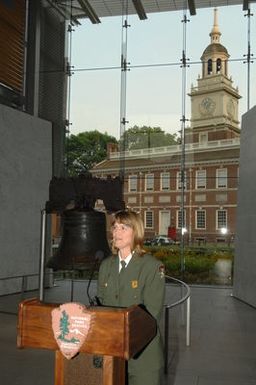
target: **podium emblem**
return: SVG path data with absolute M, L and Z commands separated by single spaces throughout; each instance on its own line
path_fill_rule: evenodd
M 89 332 L 92 320 L 92 313 L 87 310 L 86 306 L 78 303 L 66 303 L 61 305 L 57 308 L 52 311 L 52 327 L 55 339 L 58 345 L 60 350 L 64 356 L 68 359 L 72 358 L 79 352 L 81 347 L 85 342 Z

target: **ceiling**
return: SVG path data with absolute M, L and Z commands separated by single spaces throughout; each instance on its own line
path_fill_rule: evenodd
M 255 3 L 256 0 L 179 0 L 128 0 L 127 3 L 128 4 L 127 9 L 123 10 L 123 4 L 126 4 L 126 1 L 120 0 L 50 0 L 46 1 L 60 10 L 68 18 L 72 18 L 74 22 L 79 23 L 79 19 L 85 18 L 89 18 L 93 24 L 101 22 L 101 18 L 115 16 L 120 16 L 123 14 L 129 14 L 127 15 L 137 14 L 141 20 L 146 19 L 150 13 L 177 11 L 187 8 L 191 15 L 195 14 L 197 9 L 202 8 L 206 8 L 235 5 L 241 5 L 241 10 L 247 10 L 250 4 L 251 3 Z

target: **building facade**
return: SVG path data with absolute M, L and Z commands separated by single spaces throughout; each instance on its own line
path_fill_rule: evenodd
M 127 206 L 140 212 L 144 220 L 146 237 L 150 238 L 158 234 L 164 234 L 178 240 L 182 232 L 187 243 L 202 242 L 232 242 L 235 234 L 237 195 L 239 164 L 240 133 L 238 117 L 239 93 L 228 73 L 228 51 L 220 42 L 220 33 L 217 20 L 217 10 L 214 10 L 214 22 L 210 35 L 211 41 L 201 56 L 202 66 L 202 74 L 198 77 L 196 86 L 192 86 L 189 95 L 191 99 L 191 126 L 185 129 L 185 142 L 182 149 L 182 145 L 173 145 L 165 147 L 155 147 L 128 151 L 120 153 L 116 147 L 110 145 L 107 159 L 94 167 L 92 171 L 93 175 L 102 177 L 119 175 L 121 163 L 124 168 L 124 197 Z M 181 162 L 184 168 L 181 173 Z

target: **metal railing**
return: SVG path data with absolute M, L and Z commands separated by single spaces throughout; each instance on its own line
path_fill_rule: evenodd
M 6 295 L 18 293 L 22 295 L 22 294 L 28 290 L 28 278 L 31 277 L 39 277 L 39 274 L 37 273 L 33 273 L 31 274 L 21 275 L 9 276 L 0 278 L 0 282 L 4 281 L 17 280 L 15 281 L 20 280 L 20 289 L 17 290 L 17 291 L 9 293 L 5 293 L 2 295 Z M 18 288 L 18 285 L 17 286 Z
M 153 157 L 158 157 L 162 155 L 170 154 L 174 155 L 181 152 L 181 145 L 177 145 L 173 145 L 160 147 L 152 147 L 140 149 L 125 151 L 124 154 L 125 158 L 143 158 L 149 155 Z M 224 139 L 199 143 L 186 143 L 185 148 L 187 152 L 192 152 L 196 150 L 206 150 L 214 148 L 237 147 L 240 145 L 240 138 L 232 138 L 230 139 Z M 118 152 L 111 152 L 110 155 L 110 159 L 119 159 L 121 154 Z
M 169 330 L 170 310 L 179 305 L 186 303 L 186 346 L 190 346 L 190 298 L 191 292 L 189 286 L 184 282 L 180 280 L 166 275 L 166 284 L 169 280 L 178 284 L 181 285 L 181 288 L 186 290 L 186 292 L 180 299 L 175 302 L 170 304 L 166 304 L 164 310 L 164 369 L 165 373 L 168 373 L 169 349 Z M 20 275 L 8 277 L 0 278 L 0 281 L 5 281 L 14 279 L 16 280 L 20 280 L 20 291 L 18 291 L 22 299 L 24 294 L 28 289 L 28 279 L 33 277 L 40 277 L 39 274 L 29 274 L 27 275 Z M 39 278 L 39 288 L 31 290 L 38 290 L 40 299 L 40 294 L 42 290 L 42 287 L 40 287 L 40 283 L 42 282 Z M 184 316 L 182 312 L 182 321 Z
M 164 370 L 167 375 L 168 372 L 169 350 L 169 328 L 170 310 L 175 307 L 179 305 L 183 305 L 186 301 L 186 346 L 190 346 L 190 299 L 191 291 L 188 285 L 184 282 L 178 279 L 166 275 L 165 278 L 168 280 L 170 280 L 180 284 L 182 289 L 186 289 L 186 293 L 185 294 L 182 298 L 175 302 L 171 304 L 165 305 L 164 322 Z

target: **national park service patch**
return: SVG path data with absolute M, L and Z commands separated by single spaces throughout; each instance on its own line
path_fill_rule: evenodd
M 88 335 L 93 317 L 91 312 L 83 305 L 78 303 L 66 303 L 61 305 L 57 308 L 52 311 L 52 327 L 55 339 L 63 355 L 68 359 L 73 358 L 79 351 L 81 347 L 84 343 Z

